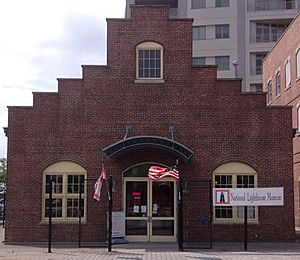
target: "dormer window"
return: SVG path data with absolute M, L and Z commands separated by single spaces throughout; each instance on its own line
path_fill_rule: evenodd
M 153 80 L 162 80 L 163 78 L 163 70 L 162 66 L 163 56 L 163 49 L 161 45 L 157 43 L 153 42 L 145 42 L 140 44 L 136 47 L 137 59 L 137 79 L 138 81 L 142 80 L 146 82 L 146 81 Z

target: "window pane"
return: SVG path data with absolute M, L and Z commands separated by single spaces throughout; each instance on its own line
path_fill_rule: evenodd
M 262 92 L 263 90 L 263 85 L 259 83 L 260 84 L 250 84 L 250 91 L 253 92 Z
M 215 2 L 215 6 L 218 7 L 228 7 L 229 5 L 229 0 L 216 0 Z
M 46 180 L 45 193 L 48 194 L 50 193 L 50 183 L 52 179 L 52 189 L 53 194 L 58 194 L 62 193 L 63 185 L 63 176 L 61 175 L 46 175 Z
M 237 178 L 237 188 L 254 188 L 254 175 L 238 175 Z
M 53 199 L 52 202 L 52 217 L 55 218 L 61 218 L 62 216 L 62 199 Z M 46 218 L 48 218 L 50 214 L 49 213 L 50 200 L 49 199 L 45 199 L 45 214 L 44 214 Z
M 250 219 L 255 219 L 255 207 L 253 206 L 248 206 L 247 209 L 247 217 Z M 237 218 L 242 219 L 244 219 L 244 206 L 238 206 L 237 209 Z
M 70 218 L 75 217 L 75 218 L 79 217 L 79 199 L 67 199 L 67 217 Z M 84 217 L 84 199 L 81 199 L 81 217 Z
M 256 74 L 262 74 L 262 62 L 264 58 L 266 55 L 267 54 L 257 54 L 255 55 L 256 59 Z
M 281 92 L 281 76 L 279 71 L 276 75 L 276 96 L 279 96 Z
M 215 59 L 216 65 L 219 67 L 216 69 L 221 70 L 229 70 L 229 56 L 217 56 L 219 57 L 215 57 Z
M 191 5 L 192 9 L 206 8 L 206 0 L 192 0 L 192 7 Z
M 290 66 L 290 61 L 288 61 L 285 66 L 285 70 L 286 82 L 286 87 L 287 89 L 290 85 L 291 81 L 291 77 L 290 73 L 291 75 Z
M 204 57 L 194 57 L 193 60 L 193 65 L 205 65 L 206 63 L 206 58 Z
M 216 33 L 215 37 L 217 38 L 215 39 L 225 38 L 229 38 L 229 25 L 216 25 L 215 27 Z
M 232 188 L 232 176 L 230 175 L 215 175 L 215 187 L 218 188 Z
M 298 50 L 296 56 L 296 61 L 297 65 L 296 66 L 297 74 L 297 78 L 300 78 L 300 50 Z
M 298 132 L 300 132 L 300 107 L 297 108 L 297 112 L 298 122 L 297 121 L 298 124 Z
M 160 78 L 161 76 L 160 70 L 161 68 L 161 59 L 160 61 L 161 55 L 161 51 L 159 50 L 139 50 L 138 65 L 138 77 L 141 78 Z M 156 72 L 159 71 L 159 73 Z
M 68 193 L 79 193 L 80 181 L 81 180 L 82 180 L 81 189 L 81 193 L 84 193 L 84 175 L 68 175 Z
M 150 58 L 153 59 L 155 58 L 155 55 L 156 51 L 154 50 L 150 50 Z
M 195 26 L 197 27 L 193 27 L 193 40 L 205 40 L 206 38 L 206 27 L 204 26 Z
M 232 213 L 232 209 L 234 209 L 230 206 L 216 206 L 215 209 L 215 217 L 218 218 L 232 218 L 233 214 Z

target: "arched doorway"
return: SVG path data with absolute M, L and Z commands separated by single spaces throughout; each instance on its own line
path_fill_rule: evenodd
M 157 242 L 161 241 L 168 242 L 176 242 L 177 222 L 177 184 L 175 179 L 168 178 L 158 181 L 152 181 L 147 176 L 150 166 L 159 164 L 155 163 L 144 163 L 131 167 L 123 172 L 123 202 L 125 213 L 126 231 L 126 238 L 128 241 L 143 242 Z

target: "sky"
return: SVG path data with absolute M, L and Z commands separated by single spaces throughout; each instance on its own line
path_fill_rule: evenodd
M 81 78 L 81 64 L 106 64 L 106 18 L 123 18 L 125 13 L 125 0 L 10 0 L 6 1 L 0 0 L 0 158 L 7 156 L 7 140 L 2 129 L 8 125 L 8 111 L 7 106 L 32 106 L 32 91 L 57 92 L 57 78 Z

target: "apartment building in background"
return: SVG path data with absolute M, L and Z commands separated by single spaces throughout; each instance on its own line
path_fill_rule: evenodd
M 243 79 L 242 90 L 248 92 L 259 92 L 263 90 L 262 79 L 262 60 L 273 46 L 298 12 L 300 8 L 300 0 L 127 0 L 125 17 L 130 17 L 130 4 L 144 5 L 151 4 L 170 5 L 170 17 L 179 18 L 193 18 L 193 61 L 194 65 L 207 65 L 218 64 L 218 78 L 231 78 L 238 77 Z
M 292 125 L 295 135 L 293 139 L 294 176 L 295 208 L 295 214 L 296 226 L 300 227 L 300 197 L 299 199 L 300 191 L 300 33 L 300 12 L 292 22 L 282 37 L 276 44 L 269 53 L 263 63 L 263 77 L 264 91 L 267 92 L 267 103 L 270 105 L 285 105 L 292 106 Z

